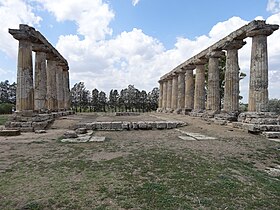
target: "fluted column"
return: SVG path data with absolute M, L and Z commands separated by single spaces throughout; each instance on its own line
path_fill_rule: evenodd
M 187 70 L 185 74 L 185 109 L 190 110 L 192 110 L 194 107 L 194 82 L 193 69 L 191 70 Z
M 248 111 L 264 112 L 269 110 L 268 109 L 268 64 L 267 41 L 267 37 L 273 33 L 273 29 L 267 27 L 267 28 L 259 30 L 252 31 L 246 34 L 252 38 L 251 59 L 250 72 L 249 95 Z
M 165 80 L 163 80 L 163 95 L 162 104 L 162 108 L 165 109 L 167 108 L 167 81 Z
M 57 89 L 56 81 L 57 61 L 53 60 L 47 60 L 47 101 L 48 109 L 52 111 L 57 111 L 58 109 L 57 96 L 57 92 L 56 87 Z
M 216 111 L 220 111 L 220 79 L 219 62 L 219 58 L 223 56 L 224 56 L 224 52 L 220 51 L 214 51 L 216 52 L 212 52 L 207 56 L 209 57 L 208 70 L 208 81 L 207 100 L 207 110 Z
M 194 102 L 194 110 L 197 111 L 201 111 L 205 110 L 205 64 L 203 63 L 199 63 L 197 64 L 196 65 L 196 70 L 195 85 Z
M 178 75 L 176 74 L 174 74 L 172 78 L 172 100 L 171 100 L 172 102 L 171 107 L 173 110 L 177 109 L 178 93 Z
M 177 110 L 181 110 L 180 111 L 185 107 L 185 73 L 186 71 L 181 70 L 178 74 L 178 95 L 177 106 Z
M 32 45 L 30 40 L 26 39 L 20 39 L 19 42 L 18 56 L 17 77 L 16 103 L 16 110 L 19 111 L 30 110 L 34 110 L 34 98 L 33 77 L 32 55 Z
M 46 98 L 47 94 L 47 81 L 46 62 L 46 52 L 38 51 L 36 51 L 35 58 L 35 80 L 34 99 L 34 109 L 39 111 L 43 111 L 47 109 L 47 102 Z
M 63 84 L 64 92 L 63 90 L 64 96 L 64 109 L 69 110 L 71 105 L 70 98 L 70 88 L 69 77 L 69 73 L 68 69 L 64 69 L 62 73 L 63 73 L 63 80 L 64 86 Z
M 240 49 L 245 44 L 247 43 L 242 40 L 234 40 L 225 47 L 227 51 L 226 63 L 225 80 L 224 101 L 224 111 L 229 112 L 234 112 L 239 110 L 239 74 L 238 53 L 238 49 Z
M 163 82 L 161 79 L 159 82 L 159 95 L 158 108 L 160 108 L 160 110 L 163 106 Z
M 64 86 L 63 79 L 63 70 L 62 65 L 61 67 L 58 63 L 57 65 L 56 76 L 56 83 L 57 99 L 57 106 L 58 110 L 63 110 L 64 108 L 64 89 L 63 84 Z
M 172 80 L 173 82 L 172 78 L 168 78 L 167 83 L 167 107 L 165 108 L 169 109 L 173 108 L 171 107 L 172 95 Z

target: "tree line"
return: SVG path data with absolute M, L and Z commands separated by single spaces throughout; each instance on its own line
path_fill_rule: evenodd
M 98 112 L 115 111 L 113 112 L 122 111 L 128 111 L 135 112 L 133 111 L 142 112 L 147 112 L 156 110 L 158 107 L 159 89 L 156 87 L 149 92 L 148 93 L 144 90 L 141 91 L 134 87 L 134 85 L 128 85 L 128 87 L 118 92 L 118 90 L 114 89 L 111 90 L 108 97 L 104 91 L 99 91 L 98 89 L 94 89 L 91 91 L 87 90 L 83 82 L 80 82 L 75 84 L 71 90 L 71 104 L 74 110 L 80 112 L 84 111 L 93 112 Z

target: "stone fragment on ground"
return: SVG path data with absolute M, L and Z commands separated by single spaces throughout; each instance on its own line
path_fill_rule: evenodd
M 78 136 L 76 132 L 71 130 L 67 131 L 66 131 L 63 136 L 65 137 L 63 138 L 77 138 Z
M 179 136 L 177 137 L 183 140 L 190 141 L 195 141 L 196 139 L 190 136 Z
M 217 138 L 208 136 L 198 133 L 194 133 L 185 131 L 178 129 L 175 130 L 178 131 L 183 134 L 187 135 L 187 136 L 195 139 L 196 140 L 214 140 Z

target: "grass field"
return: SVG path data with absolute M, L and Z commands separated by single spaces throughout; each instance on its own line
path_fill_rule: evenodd
M 8 117 L 11 115 L 0 115 L 0 125 L 4 125 L 5 123 L 8 119 Z
M 0 179 L 0 209 L 136 209 L 270 209 L 280 209 L 280 184 L 279 177 L 273 177 L 254 168 L 251 162 L 242 161 L 237 158 L 225 158 L 220 161 L 204 155 L 198 155 L 189 150 L 168 149 L 160 146 L 148 149 L 140 148 L 127 155 L 109 160 L 95 161 L 85 158 L 85 154 L 89 155 L 102 151 L 110 152 L 123 151 L 117 144 L 109 141 L 103 144 L 96 145 L 88 144 L 81 145 L 75 144 L 63 144 L 53 140 L 53 152 L 42 155 L 40 159 L 23 159 L 14 164 L 12 168 L 1 174 Z M 271 149 L 263 150 L 260 154 L 266 156 L 271 155 Z M 279 157 L 276 162 L 280 162 Z

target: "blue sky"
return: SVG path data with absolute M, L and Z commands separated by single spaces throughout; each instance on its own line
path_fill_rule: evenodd
M 60 52 L 69 61 L 70 69 L 71 86 L 80 81 L 85 82 L 87 88 L 91 90 L 97 88 L 107 92 L 111 89 L 121 89 L 132 83 L 138 88 L 149 91 L 156 86 L 160 77 L 184 61 L 245 24 L 255 19 L 265 19 L 269 23 L 280 24 L 280 7 L 279 0 L 202 0 L 198 1 L 180 0 L 51 0 L 0 0 L 0 18 L 5 21 L 0 22 L 0 81 L 7 79 L 11 81 L 16 81 L 17 43 L 8 32 L 8 28 L 18 28 L 18 24 L 25 23 L 33 26 L 43 34 Z M 278 31 L 268 38 L 270 77 L 269 89 L 271 98 L 280 98 L 279 88 L 280 70 L 280 47 L 278 43 L 280 33 Z M 246 44 L 239 52 L 240 69 L 248 75 L 241 83 L 241 90 L 245 103 L 247 99 L 250 58 L 250 40 L 248 39 Z

